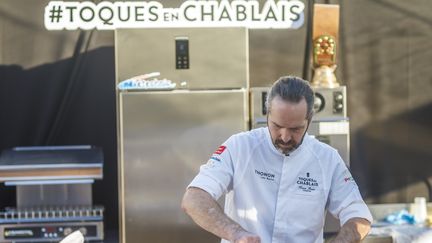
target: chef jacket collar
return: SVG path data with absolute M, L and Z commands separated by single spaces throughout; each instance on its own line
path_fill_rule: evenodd
M 305 145 L 306 143 L 307 145 L 309 138 L 310 140 L 308 133 L 306 132 L 303 138 L 303 140 L 299 147 L 297 148 L 293 151 L 288 154 L 290 155 L 286 155 L 277 150 L 272 141 L 270 133 L 268 127 L 265 128 L 266 132 L 265 132 L 268 145 L 272 151 L 280 156 L 286 157 L 287 156 L 292 157 L 297 155 L 300 151 L 304 149 Z

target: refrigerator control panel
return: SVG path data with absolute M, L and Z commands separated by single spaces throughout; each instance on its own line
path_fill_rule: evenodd
M 175 63 L 176 61 L 176 69 L 189 69 L 189 62 L 190 64 L 189 56 L 189 41 L 187 37 L 176 37 L 175 40 L 175 47 L 176 55 L 175 53 L 176 58 Z

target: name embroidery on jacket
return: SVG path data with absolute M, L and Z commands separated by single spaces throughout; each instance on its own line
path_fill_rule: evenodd
M 296 182 L 298 186 L 299 189 L 305 192 L 310 192 L 314 191 L 318 188 L 319 184 L 315 178 L 311 177 L 309 172 L 307 172 L 306 175 L 306 177 L 299 176 L 297 182 Z

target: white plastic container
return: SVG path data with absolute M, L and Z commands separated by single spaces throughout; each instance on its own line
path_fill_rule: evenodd
M 425 223 L 426 220 L 428 216 L 427 211 L 426 197 L 415 197 L 414 199 L 414 203 L 412 209 L 412 213 L 414 216 L 416 223 L 421 224 Z

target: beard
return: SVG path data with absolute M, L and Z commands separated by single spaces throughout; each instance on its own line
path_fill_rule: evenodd
M 277 150 L 286 155 L 287 155 L 299 147 L 300 144 L 292 140 L 286 143 L 284 142 L 280 139 L 276 139 L 274 142 L 274 146 L 275 146 Z

